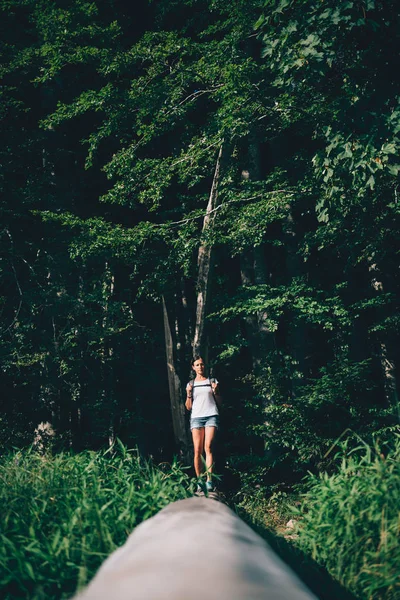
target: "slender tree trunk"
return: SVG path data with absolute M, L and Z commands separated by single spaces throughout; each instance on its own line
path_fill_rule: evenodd
M 307 342 L 308 343 L 305 324 L 301 321 L 296 321 L 294 315 L 290 315 L 289 320 L 287 338 L 289 352 L 292 358 L 291 383 L 291 391 L 293 396 L 297 396 L 298 388 L 303 385 L 306 367 L 305 362 Z M 288 216 L 284 228 L 284 240 L 286 252 L 286 272 L 288 281 L 302 274 L 303 270 L 300 259 L 297 253 L 298 247 L 296 228 L 290 205 L 288 208 Z
M 198 270 L 197 291 L 195 328 L 193 346 L 193 354 L 203 354 L 206 358 L 207 352 L 205 337 L 205 320 L 210 284 L 210 279 L 212 259 L 212 246 L 204 242 L 199 246 L 198 257 Z M 220 176 L 223 148 L 221 144 L 218 155 L 211 189 L 205 217 L 204 218 L 202 233 L 204 235 L 208 228 L 211 227 L 214 217 L 213 211 L 218 205 L 218 191 Z
M 51 318 L 51 323 L 53 347 L 53 357 L 50 363 L 50 369 L 42 370 L 42 382 L 40 386 L 40 403 L 45 410 L 41 417 L 41 421 L 35 430 L 35 444 L 41 450 L 48 449 L 55 439 L 56 417 L 57 412 L 55 399 L 56 395 L 52 389 L 51 381 L 52 377 L 56 378 L 58 375 L 60 362 L 59 347 L 56 322 L 54 313 Z M 54 285 L 52 271 L 48 270 L 46 279 L 49 290 Z M 12 267 L 19 291 L 22 300 L 22 291 L 18 281 L 17 274 L 12 261 Z M 60 399 L 62 386 L 58 385 L 58 396 Z M 13 246 L 13 242 L 10 233 L 6 230 L 9 236 Z
M 257 320 L 257 314 L 249 314 L 244 316 L 244 326 L 246 337 L 249 342 L 253 371 L 255 373 L 257 369 L 256 364 L 257 363 L 256 356 L 257 355 L 256 342 L 258 333 Z M 242 286 L 250 286 L 254 284 L 254 263 L 253 248 L 245 248 L 240 255 L 240 273 Z
M 113 377 L 113 370 L 110 362 L 113 360 L 114 348 L 108 335 L 106 335 L 105 342 L 106 369 L 105 373 L 106 375 L 106 379 L 105 383 L 107 395 L 109 399 L 111 409 L 109 429 L 109 443 L 110 447 L 115 441 L 116 437 L 115 427 L 116 411 L 116 402 Z M 109 303 L 114 294 L 115 282 L 115 277 L 108 268 L 107 275 L 109 271 L 109 278 L 107 284 L 109 293 L 107 297 L 106 308 L 106 329 L 105 333 L 107 334 L 107 330 L 110 324 L 110 318 Z
M 183 339 L 184 349 L 191 348 L 193 337 L 193 333 L 192 312 L 191 312 L 186 292 L 184 278 L 181 279 L 180 299 L 182 311 L 182 319 Z M 185 360 L 188 358 L 184 350 L 183 355 Z
M 381 368 L 385 398 L 388 405 L 395 406 L 399 406 L 399 399 L 396 372 L 395 361 L 391 351 L 391 345 L 384 339 L 380 336 L 378 340 L 378 352 Z M 383 293 L 384 287 L 378 267 L 373 261 L 372 259 L 369 259 L 369 272 L 371 277 L 370 282 L 372 289 L 378 294 Z M 379 307 L 377 310 L 378 317 L 382 311 Z
M 86 318 L 82 314 L 79 320 L 75 321 L 74 332 L 75 342 L 79 350 L 79 361 L 78 372 L 76 378 L 76 383 L 71 390 L 70 397 L 70 414 L 69 418 L 70 432 L 70 445 L 76 450 L 80 450 L 82 447 L 83 432 L 82 427 L 82 408 L 85 401 L 84 370 L 85 369 L 84 362 L 85 358 L 84 351 L 85 342 L 83 333 L 84 329 L 82 319 Z M 82 305 L 84 293 L 84 278 L 81 270 L 79 276 L 79 280 L 77 294 L 77 302 Z
M 111 363 L 114 350 L 108 335 L 108 330 L 110 323 L 110 314 L 109 305 L 114 292 L 115 281 L 114 276 L 107 261 L 106 260 L 104 270 L 105 278 L 102 287 L 103 308 L 102 329 L 102 344 L 101 357 L 103 378 L 102 405 L 107 412 L 108 418 L 108 442 L 110 447 L 115 441 L 115 396 L 113 387 L 113 383 Z
M 385 397 L 388 404 L 390 405 L 399 406 L 399 398 L 397 388 L 396 372 L 394 359 L 390 355 L 387 344 L 381 341 L 379 348 L 379 354 L 383 376 Z
M 185 417 L 185 410 L 183 400 L 183 393 L 180 379 L 177 372 L 176 365 L 173 339 L 165 300 L 163 296 L 162 300 L 165 340 L 167 367 L 169 388 L 172 418 L 174 435 L 176 444 L 180 454 L 187 465 L 190 461 L 190 447 L 188 430 Z
M 259 350 L 258 355 L 256 358 L 257 367 L 265 363 L 266 356 L 271 352 L 275 350 L 275 337 L 273 331 L 272 333 L 267 323 L 268 315 L 266 311 L 259 311 L 257 314 L 257 327 L 259 339 Z M 269 275 L 267 271 L 267 266 L 264 254 L 264 246 L 262 245 L 254 248 L 254 267 L 255 285 L 266 285 L 269 281 Z

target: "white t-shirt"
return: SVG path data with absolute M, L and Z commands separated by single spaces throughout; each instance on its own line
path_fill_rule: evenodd
M 218 415 L 219 413 L 212 391 L 211 383 L 209 378 L 202 381 L 194 381 L 193 384 L 193 392 L 192 390 L 193 400 L 191 418 L 204 417 Z M 190 391 L 192 383 L 188 383 L 187 388 Z M 216 384 L 219 382 L 215 379 L 212 379 Z

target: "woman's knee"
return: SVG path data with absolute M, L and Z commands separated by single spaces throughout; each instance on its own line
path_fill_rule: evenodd
M 208 454 L 212 454 L 213 450 L 213 444 L 211 443 L 206 443 L 205 446 L 205 453 Z

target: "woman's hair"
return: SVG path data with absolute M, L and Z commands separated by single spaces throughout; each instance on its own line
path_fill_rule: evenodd
M 191 363 L 192 368 L 194 364 L 197 360 L 198 360 L 202 359 L 203 361 L 202 355 L 201 357 L 200 355 L 195 355 L 192 360 Z

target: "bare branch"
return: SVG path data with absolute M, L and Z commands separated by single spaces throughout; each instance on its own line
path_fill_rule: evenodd
M 204 213 L 192 217 L 188 217 L 184 219 L 178 221 L 166 223 L 158 224 L 153 224 L 154 227 L 169 227 L 184 224 L 195 220 L 204 218 L 229 204 L 240 202 L 248 202 L 256 199 L 266 195 L 276 194 L 280 193 L 284 193 L 288 196 L 293 196 L 295 192 L 289 192 L 286 190 L 272 190 L 274 191 L 260 193 L 255 196 L 248 198 L 236 198 L 223 203 L 212 209 Z
M 220 88 L 224 86 L 226 84 L 219 84 L 213 88 L 201 90 L 197 90 L 188 96 L 171 109 L 171 111 L 177 108 L 183 104 L 204 94 L 213 92 Z

